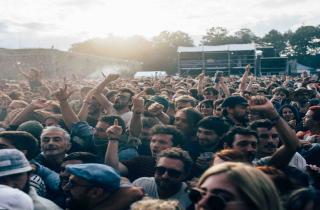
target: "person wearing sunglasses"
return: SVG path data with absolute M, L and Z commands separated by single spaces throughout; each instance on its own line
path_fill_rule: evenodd
M 68 210 L 99 210 L 106 209 L 113 210 L 128 209 L 132 203 L 141 199 L 144 194 L 141 189 L 139 189 L 130 185 L 121 185 L 120 182 L 121 178 L 116 171 L 112 168 L 103 164 L 89 163 L 83 164 L 70 164 L 66 166 L 66 172 L 70 174 L 68 182 L 63 188 L 64 191 L 67 197 L 66 202 Z
M 192 166 L 192 159 L 187 152 L 179 148 L 173 147 L 163 151 L 158 154 L 154 177 L 143 177 L 136 180 L 133 183 L 135 186 L 143 188 L 144 192 L 150 197 L 155 198 L 166 200 L 178 200 L 180 204 L 183 209 L 187 209 L 191 204 L 191 203 L 188 197 L 187 189 L 187 185 L 183 182 L 187 177 Z
M 278 193 L 272 181 L 262 172 L 248 165 L 241 163 L 228 162 L 226 163 L 219 164 L 208 169 L 200 178 L 196 187 L 189 191 L 189 195 L 190 199 L 194 204 L 196 210 L 272 210 L 281 210 L 282 208 Z

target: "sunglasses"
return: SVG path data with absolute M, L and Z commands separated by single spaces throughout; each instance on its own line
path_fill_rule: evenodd
M 160 166 L 155 168 L 155 172 L 156 174 L 161 176 L 167 172 L 168 176 L 172 178 L 179 178 L 182 174 L 182 172 L 177 170 L 164 167 Z
M 226 206 L 226 201 L 221 197 L 220 196 L 211 194 L 206 203 L 206 205 L 209 209 L 216 210 L 224 210 Z M 189 197 L 192 203 L 195 204 L 199 202 L 206 193 L 207 192 L 200 190 L 202 189 L 194 188 L 189 191 Z

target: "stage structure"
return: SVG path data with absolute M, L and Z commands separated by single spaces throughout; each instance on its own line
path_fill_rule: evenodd
M 177 51 L 178 53 L 178 69 L 180 75 L 196 75 L 202 72 L 206 72 L 206 74 L 212 75 L 217 71 L 222 71 L 226 75 L 236 75 L 243 74 L 246 65 L 251 64 L 251 72 L 257 75 L 273 75 L 275 74 L 280 75 L 288 72 L 287 61 L 287 57 L 276 57 L 273 46 L 269 46 L 263 47 L 253 43 L 250 44 L 236 44 L 212 46 L 182 47 L 178 47 Z

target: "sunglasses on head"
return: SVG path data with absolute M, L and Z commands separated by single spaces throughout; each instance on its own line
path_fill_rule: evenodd
M 224 210 L 226 206 L 226 201 L 220 196 L 211 194 L 207 201 L 206 205 L 209 209 L 216 210 Z M 189 191 L 189 197 L 192 203 L 195 204 L 199 202 L 206 193 L 202 190 L 197 188 L 194 188 Z
M 179 178 L 182 174 L 182 172 L 177 170 L 164 167 L 160 166 L 159 166 L 155 168 L 155 170 L 156 168 L 155 173 L 161 176 L 162 175 L 166 173 L 167 171 L 168 176 L 172 178 Z

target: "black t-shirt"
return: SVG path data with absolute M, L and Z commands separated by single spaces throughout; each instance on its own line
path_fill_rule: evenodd
M 132 181 L 136 180 L 137 178 L 144 177 L 153 177 L 155 172 L 156 163 L 156 159 L 154 157 L 150 156 L 139 156 L 130 160 L 121 162 L 128 168 L 128 178 Z

